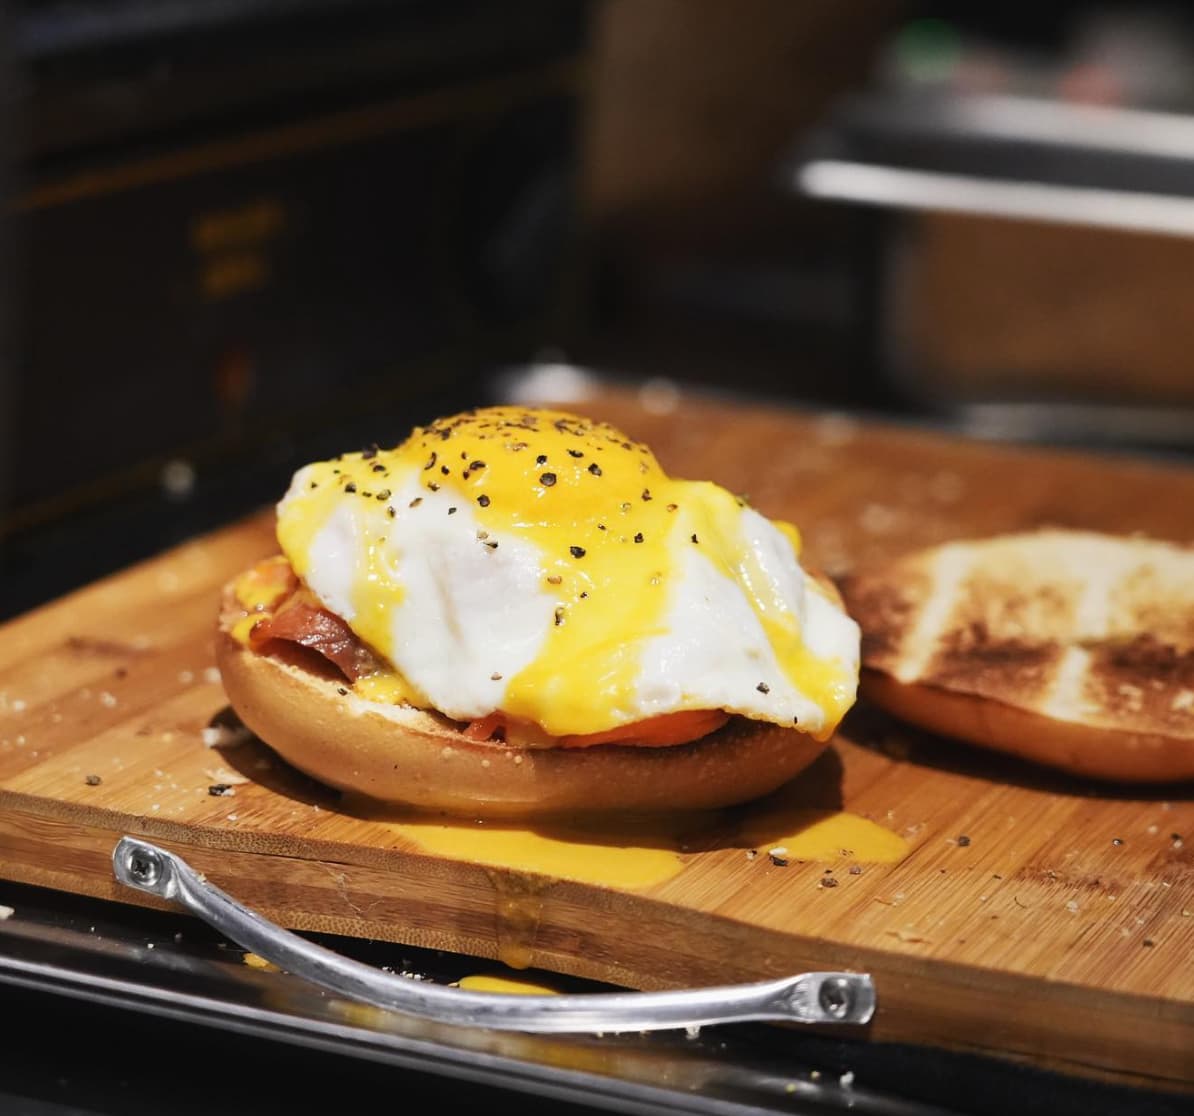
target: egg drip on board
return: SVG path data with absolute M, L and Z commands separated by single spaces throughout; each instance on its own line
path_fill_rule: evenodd
M 668 478 L 650 450 L 606 424 L 559 412 L 499 406 L 468 412 L 418 428 L 398 448 L 352 453 L 300 469 L 278 508 L 278 543 L 297 574 L 322 605 L 342 617 L 387 666 L 355 682 L 357 696 L 380 703 L 405 702 L 469 722 L 500 711 L 557 737 L 598 733 L 677 711 L 720 710 L 799 729 L 825 740 L 855 699 L 859 652 L 859 628 L 800 565 L 796 528 L 769 520 L 717 484 Z

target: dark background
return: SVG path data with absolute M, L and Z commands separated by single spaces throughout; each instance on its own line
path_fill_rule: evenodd
M 1022 179 L 1055 172 L 1084 186 L 1121 185 L 1183 197 L 1194 190 L 1188 152 L 1159 159 L 904 132 L 889 122 L 860 129 L 841 114 L 861 100 L 888 109 L 914 97 L 1027 96 L 1059 105 L 1164 111 L 1181 120 L 1194 106 L 1194 34 L 1183 6 L 1061 3 L 1025 12 L 881 0 L 838 7 L 773 0 L 513 0 L 509 3 L 272 0 L 70 3 L 29 0 L 6 8 L 8 200 L 4 273 L 7 351 L 0 397 L 0 616 L 10 616 L 141 556 L 272 501 L 300 462 L 360 442 L 396 442 L 413 423 L 493 398 L 498 372 L 561 359 L 631 383 L 656 378 L 813 405 L 867 409 L 977 434 L 1186 455 L 1192 447 L 1194 250 L 1187 237 L 840 203 L 801 195 L 792 173 L 818 144 L 862 149 L 862 158 Z M 1011 418 L 989 404 L 1018 404 Z

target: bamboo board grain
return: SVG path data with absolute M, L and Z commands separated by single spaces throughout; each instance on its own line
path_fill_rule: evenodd
M 211 661 L 217 587 L 272 546 L 272 516 L 265 512 L 57 601 L 0 629 L 0 877 L 130 902 L 112 881 L 109 854 L 119 834 L 143 834 L 181 852 L 213 881 L 283 924 L 496 957 L 632 987 L 657 988 L 751 979 L 809 968 L 865 968 L 876 978 L 880 1007 L 868 1037 L 987 1051 L 1063 1068 L 1184 1088 L 1194 1087 L 1194 808 L 1190 786 L 1124 791 L 1066 780 L 979 750 L 919 736 L 859 706 L 823 759 L 779 796 L 794 806 L 867 817 L 908 842 L 897 862 L 861 864 L 845 850 L 779 867 L 763 854 L 751 859 L 738 827 L 749 811 L 718 819 L 679 855 L 679 874 L 642 888 L 580 881 L 433 853 L 403 830 L 317 787 L 276 760 L 257 741 L 221 751 L 204 746 L 204 732 L 227 704 Z M 665 467 L 677 475 L 710 477 L 802 527 L 810 558 L 832 571 L 944 539 L 1051 523 L 1148 534 L 1186 543 L 1194 536 L 1194 472 L 1178 467 L 977 445 L 832 415 L 609 390 L 574 408 L 608 418 L 653 445 Z M 207 793 L 229 767 L 242 779 L 231 798 Z

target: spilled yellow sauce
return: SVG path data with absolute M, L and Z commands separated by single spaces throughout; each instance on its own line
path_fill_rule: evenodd
M 761 622 L 780 670 L 825 714 L 819 737 L 828 737 L 854 699 L 854 666 L 815 656 L 805 644 L 797 617 L 774 594 L 743 532 L 743 501 L 713 483 L 669 479 L 650 450 L 608 425 L 558 412 L 498 407 L 468 412 L 418 428 L 397 448 L 349 454 L 310 466 L 279 507 L 278 539 L 284 553 L 304 581 L 311 574 L 314 543 L 333 515 L 352 515 L 356 551 L 340 557 L 351 566 L 351 628 L 391 663 L 400 662 L 393 620 L 406 595 L 402 549 L 394 543 L 416 518 L 468 510 L 480 546 L 497 547 L 501 538 L 531 545 L 538 557 L 541 593 L 555 605 L 532 661 L 504 681 L 499 709 L 510 717 L 535 723 L 552 736 L 601 733 L 642 719 L 637 691 L 644 644 L 666 632 L 668 613 L 686 556 L 699 553 L 740 588 Z M 430 704 L 397 677 L 356 686 L 372 699 Z M 698 687 L 675 698 L 674 711 L 707 709 Z M 789 524 L 776 524 L 798 555 L 800 534 Z
M 248 951 L 243 957 L 243 964 L 249 967 L 263 971 L 276 972 L 281 972 L 278 966 L 257 954 Z
M 543 909 L 542 892 L 551 882 L 540 877 L 521 873 L 505 873 L 493 871 L 488 873 L 495 892 L 495 932 L 498 959 L 514 970 L 529 968 L 534 960 L 535 945 Z
M 902 859 L 908 850 L 908 844 L 901 836 L 860 815 L 847 812 L 789 808 L 769 811 L 763 810 L 747 816 L 739 830 L 739 841 L 765 852 L 774 847 L 784 847 L 790 860 L 831 861 L 843 858 L 866 863 L 892 863 Z
M 683 832 L 656 822 L 646 827 L 638 821 L 623 832 L 612 826 L 604 829 L 515 825 L 497 822 L 418 821 L 393 823 L 393 832 L 433 855 L 476 864 L 600 886 L 614 886 L 634 890 L 656 886 L 679 874 L 684 865 L 680 853 Z
M 791 860 L 832 861 L 843 859 L 876 864 L 898 862 L 910 846 L 901 836 L 860 815 L 765 800 L 740 810 L 596 818 L 576 823 L 475 821 L 434 818 L 390 812 L 355 801 L 350 812 L 386 822 L 392 833 L 431 855 L 516 873 L 517 887 L 496 872 L 492 876 L 513 952 L 519 952 L 520 926 L 530 927 L 538 918 L 538 885 L 527 881 L 528 876 L 640 891 L 662 884 L 682 873 L 687 858 L 727 849 L 786 847 Z
M 469 974 L 458 981 L 459 988 L 475 991 L 520 995 L 558 995 L 560 990 L 547 984 L 490 973 Z

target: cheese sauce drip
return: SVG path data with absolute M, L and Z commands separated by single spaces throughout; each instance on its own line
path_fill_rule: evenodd
M 685 570 L 726 580 L 749 605 L 767 646 L 749 652 L 773 659 L 784 679 L 817 707 L 811 730 L 827 736 L 853 700 L 857 674 L 857 629 L 847 632 L 842 654 L 814 650 L 803 629 L 803 574 L 796 563 L 800 537 L 790 525 L 768 523 L 728 492 L 711 483 L 670 479 L 649 449 L 604 424 L 558 412 L 501 407 L 468 412 L 418 428 L 398 448 L 346 454 L 301 470 L 279 508 L 278 540 L 298 575 L 397 671 L 392 679 L 362 680 L 362 697 L 433 706 L 461 720 L 497 711 L 538 724 L 552 736 L 608 730 L 654 713 L 714 707 L 780 721 L 759 710 L 769 686 L 761 681 L 745 701 L 710 705 L 699 687 L 680 686 L 661 709 L 640 691 L 644 657 L 653 645 L 665 659 L 680 608 L 707 608 L 709 602 L 684 598 Z M 438 662 L 431 631 L 404 631 L 399 616 L 413 624 L 435 593 L 451 599 L 446 625 L 456 661 Z M 454 672 L 459 707 L 445 707 L 434 669 Z M 765 524 L 767 540 L 750 537 L 750 523 Z M 796 596 L 781 587 L 793 581 L 802 587 Z

